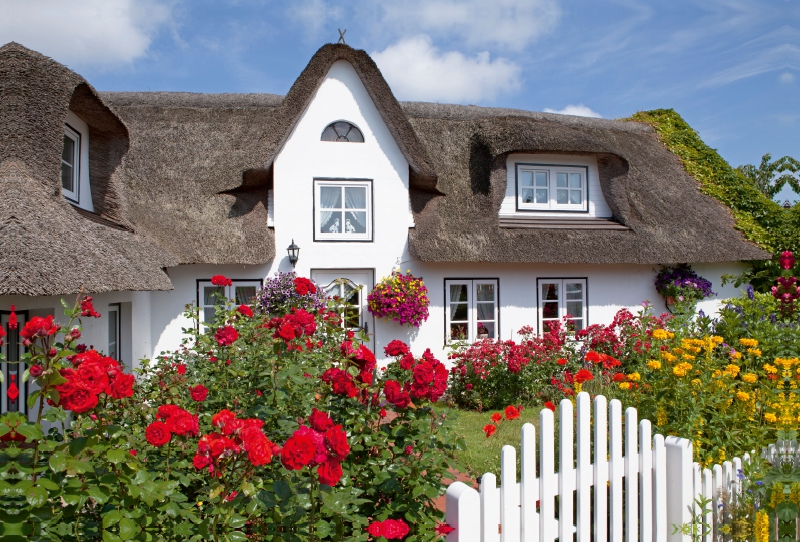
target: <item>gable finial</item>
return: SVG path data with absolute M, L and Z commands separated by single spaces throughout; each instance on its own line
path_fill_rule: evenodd
M 344 36 L 346 34 L 347 30 L 345 28 L 343 32 L 342 29 L 338 29 L 339 35 L 339 39 L 337 43 L 340 44 L 346 45 L 345 39 Z

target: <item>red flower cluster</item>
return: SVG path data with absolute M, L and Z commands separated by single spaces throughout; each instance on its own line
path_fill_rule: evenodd
M 225 326 L 218 328 L 214 335 L 215 339 L 220 346 L 228 346 L 232 344 L 237 340 L 239 336 L 238 331 L 234 327 L 230 326 Z
M 80 304 L 82 317 L 89 317 L 100 318 L 101 314 L 97 313 L 93 306 L 92 298 L 91 296 L 87 296 L 83 298 Z
M 615 358 L 607 354 L 601 353 L 591 350 L 586 353 L 585 358 L 586 361 L 591 363 L 598 364 L 602 364 L 603 368 L 608 370 L 621 365 L 621 362 Z
M 288 350 L 296 349 L 301 352 L 303 347 L 298 344 L 290 344 L 294 339 L 298 339 L 304 336 L 309 337 L 313 335 L 317 329 L 316 321 L 313 315 L 305 310 L 293 308 L 292 313 L 288 314 L 282 318 L 276 317 L 271 319 L 264 327 L 274 330 L 273 338 L 285 340 Z M 306 346 L 310 348 L 312 344 L 309 339 Z
M 232 286 L 232 280 L 228 278 L 223 275 L 216 275 L 211 277 L 211 283 L 216 286 Z
M 352 340 L 348 339 L 341 344 L 340 348 L 343 356 L 347 357 L 359 370 L 358 380 L 366 384 L 371 384 L 373 380 L 374 374 L 377 364 L 375 355 L 369 348 L 360 343 L 357 348 Z
M 593 374 L 589 370 L 585 369 L 580 369 L 573 377 L 575 383 L 581 384 L 587 381 L 593 380 Z
M 288 470 L 300 470 L 307 466 L 317 466 L 317 473 L 320 483 L 331 486 L 337 484 L 343 475 L 341 463 L 350 453 L 350 446 L 346 434 L 341 425 L 335 425 L 327 413 L 322 412 L 314 408 L 309 419 L 311 426 L 301 425 L 286 442 L 281 452 L 281 460 L 284 467 Z
M 243 316 L 248 317 L 248 318 L 253 317 L 253 312 L 251 308 L 247 305 L 243 304 L 237 308 L 237 312 Z
M 52 315 L 45 317 L 34 316 L 25 324 L 20 334 L 27 343 L 25 346 L 29 346 L 34 338 L 42 338 L 54 335 L 59 331 L 60 327 L 58 324 L 54 324 Z
M 246 451 L 249 462 L 256 467 L 269 463 L 274 455 L 280 452 L 278 448 L 267 438 L 262 429 L 264 421 L 256 418 L 242 419 L 237 418 L 233 412 L 225 409 L 212 416 L 212 425 L 220 430 L 219 434 L 215 432 L 203 435 L 198 442 L 198 447 L 193 462 L 195 468 L 200 469 L 208 468 L 210 474 L 220 471 L 220 461 Z
M 333 393 L 337 395 L 345 395 L 352 398 L 358 394 L 358 390 L 355 385 L 355 381 L 351 375 L 345 371 L 338 368 L 334 367 L 325 371 L 321 377 L 321 380 L 327 384 L 331 385 Z
M 146 430 L 146 437 L 149 443 L 156 447 L 160 447 L 170 441 L 172 434 L 180 436 L 197 436 L 199 433 L 199 422 L 198 417 L 193 415 L 187 411 L 173 404 L 159 406 L 156 416 L 157 420 L 149 425 Z
M 384 537 L 388 539 L 396 539 L 400 540 L 406 537 L 410 531 L 408 524 L 403 519 L 389 519 L 382 521 L 376 521 L 371 523 L 368 527 L 368 533 L 374 537 Z
M 194 401 L 199 402 L 203 402 L 207 397 L 208 393 L 208 389 L 201 384 L 189 388 L 190 390 L 191 397 Z
M 317 293 L 317 289 L 314 283 L 308 279 L 303 277 L 298 277 L 294 279 L 295 290 L 298 295 L 307 295 L 308 293 L 315 294 Z
M 402 356 L 398 363 L 401 368 L 412 373 L 411 384 L 406 383 L 400 390 L 400 384 L 393 380 L 389 380 L 385 383 L 384 390 L 387 400 L 399 408 L 405 408 L 411 403 L 409 395 L 419 399 L 426 398 L 435 403 L 443 395 L 447 388 L 447 382 L 449 373 L 445 366 L 432 355 L 430 349 L 426 349 L 419 361 L 410 353 L 409 347 L 400 341 L 392 341 L 385 349 L 386 353 L 394 352 L 396 357 Z
M 102 392 L 116 400 L 133 396 L 134 375 L 124 374 L 121 366 L 116 360 L 100 354 L 95 350 L 88 350 L 83 353 L 74 355 L 69 358 L 75 367 L 60 369 L 60 375 L 67 381 L 55 387 L 60 395 L 58 405 L 67 410 L 71 410 L 76 413 L 84 413 L 94 408 L 98 403 L 98 397 Z
M 492 423 L 485 425 L 483 430 L 487 438 L 488 438 L 495 434 L 503 420 L 503 415 L 499 412 L 494 412 L 491 417 Z M 512 405 L 508 405 L 504 410 L 505 420 L 509 421 L 519 419 L 521 416 L 522 406 L 516 407 Z
M 404 356 L 410 353 L 409 347 L 403 342 L 399 340 L 392 340 L 384 349 L 384 351 L 387 356 L 393 357 Z

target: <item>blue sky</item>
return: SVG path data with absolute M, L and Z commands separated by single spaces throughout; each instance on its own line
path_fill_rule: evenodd
M 672 0 L 668 2 L 565 0 L 296 0 L 288 3 L 275 0 L 83 0 L 77 3 L 63 0 L 0 0 L 0 44 L 13 40 L 44 53 L 78 71 L 100 90 L 158 90 L 208 92 L 261 92 L 285 94 L 315 51 L 323 44 L 338 40 L 337 28 L 347 29 L 346 43 L 371 53 L 400 100 L 422 100 L 557 111 L 617 118 L 645 109 L 674 107 L 730 164 L 758 163 L 763 153 L 800 158 L 800 0 Z

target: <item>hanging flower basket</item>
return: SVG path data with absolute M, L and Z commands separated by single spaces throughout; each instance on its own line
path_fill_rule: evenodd
M 655 284 L 657 292 L 664 297 L 668 308 L 678 305 L 683 305 L 693 307 L 698 301 L 714 295 L 711 282 L 701 277 L 688 265 L 680 265 L 676 267 L 666 267 L 659 272 L 656 278 Z
M 429 317 L 428 307 L 430 302 L 427 293 L 427 289 L 420 278 L 415 277 L 409 272 L 404 274 L 395 270 L 391 275 L 382 279 L 368 296 L 368 311 L 378 318 L 392 320 L 401 324 L 418 327 Z

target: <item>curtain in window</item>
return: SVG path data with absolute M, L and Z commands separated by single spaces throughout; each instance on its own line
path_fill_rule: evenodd
M 320 226 L 326 224 L 330 219 L 333 213 L 333 210 L 341 208 L 341 187 L 334 187 L 322 186 L 320 189 L 320 195 L 321 219 Z
M 351 209 L 366 209 L 366 189 L 361 187 L 346 187 L 345 190 L 346 208 Z M 361 213 L 349 212 L 348 215 L 354 219 L 360 226 L 365 227 L 366 225 L 366 213 Z

